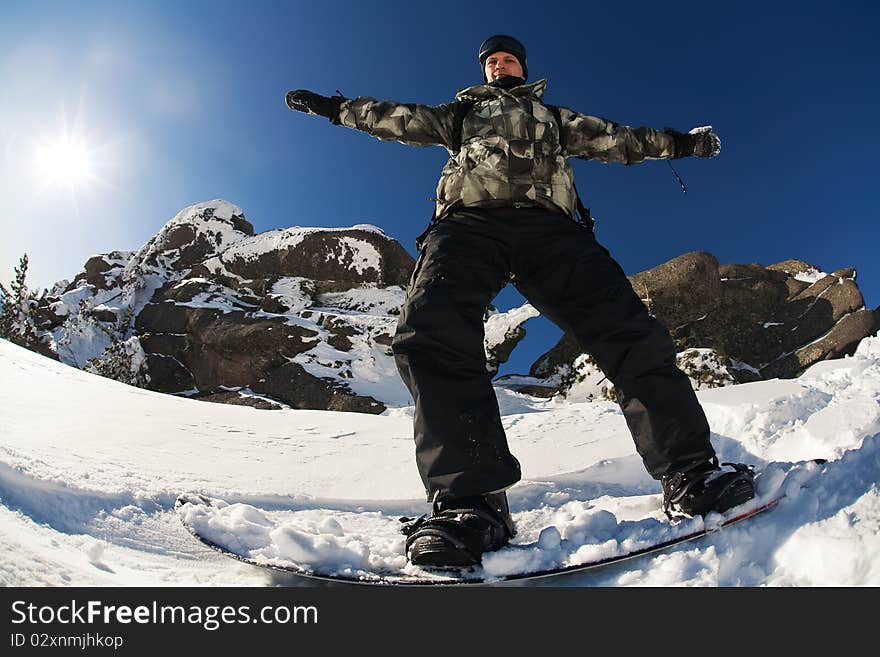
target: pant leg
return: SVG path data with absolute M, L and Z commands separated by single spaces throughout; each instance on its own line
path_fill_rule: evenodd
M 434 227 L 426 237 L 409 286 L 392 347 L 399 372 L 415 402 L 414 433 L 417 465 L 429 500 L 436 494 L 462 496 L 501 490 L 520 480 L 519 462 L 510 454 L 485 356 L 483 319 L 487 306 L 509 279 L 510 268 L 509 247 L 497 225 L 474 212 L 450 215 Z
M 573 336 L 584 351 L 592 355 L 615 388 L 622 411 L 647 470 L 656 479 L 667 473 L 712 458 L 715 454 L 710 442 L 708 422 L 687 377 L 676 365 L 674 344 L 666 327 L 649 313 L 632 288 L 623 270 L 588 230 L 563 215 L 547 215 L 519 222 L 514 260 L 515 284 L 522 294 L 543 314 Z

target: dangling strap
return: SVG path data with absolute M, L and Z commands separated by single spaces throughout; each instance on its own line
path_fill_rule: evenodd
M 666 160 L 672 171 L 677 179 L 679 183 L 683 193 L 686 193 L 687 191 L 685 184 L 683 180 L 668 160 Z

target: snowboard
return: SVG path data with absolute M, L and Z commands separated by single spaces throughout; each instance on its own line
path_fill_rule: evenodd
M 174 506 L 185 528 L 201 542 L 227 556 L 249 564 L 314 579 L 370 585 L 413 586 L 488 584 L 541 578 L 588 571 L 652 554 L 707 536 L 771 510 L 784 498 L 783 486 L 774 486 L 772 491 L 759 491 L 756 498 L 723 514 L 710 514 L 705 518 L 685 518 L 672 522 L 659 511 L 659 495 L 636 496 L 635 519 L 620 519 L 593 500 L 570 501 L 560 505 L 545 505 L 512 514 L 519 531 L 513 542 L 498 551 L 486 553 L 480 566 L 445 570 L 420 568 L 409 563 L 404 554 L 404 537 L 400 532 L 401 518 L 389 508 L 368 509 L 359 507 L 322 508 L 319 503 L 301 505 L 297 508 L 270 509 L 194 494 L 182 494 Z

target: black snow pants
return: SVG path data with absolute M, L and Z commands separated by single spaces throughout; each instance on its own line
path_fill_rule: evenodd
M 509 450 L 485 357 L 483 317 L 489 303 L 511 279 L 522 295 L 541 313 L 575 338 L 581 348 L 592 356 L 615 387 L 619 403 L 648 473 L 655 478 L 714 457 L 707 421 L 685 374 L 676 367 L 674 345 L 666 327 L 648 313 L 621 268 L 595 239 L 592 231 L 564 215 L 533 208 L 459 209 L 435 224 L 424 238 L 392 345 L 397 367 L 415 402 L 414 431 L 417 464 L 429 501 L 436 495 L 457 497 L 502 490 L 520 480 L 520 464 Z

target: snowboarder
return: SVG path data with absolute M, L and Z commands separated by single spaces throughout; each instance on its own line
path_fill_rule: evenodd
M 478 55 L 485 82 L 459 91 L 454 102 L 433 107 L 367 98 L 325 97 L 306 90 L 289 91 L 285 100 L 291 109 L 328 118 L 330 122 L 410 145 L 442 145 L 451 153 L 439 179 L 434 217 L 417 242 L 419 253 L 392 345 L 398 369 L 415 402 L 414 431 L 417 465 L 434 513 L 405 525 L 407 555 L 413 564 L 432 567 L 466 566 L 479 563 L 483 553 L 503 547 L 515 534 L 505 491 L 521 478 L 520 464 L 509 450 L 484 353 L 483 317 L 490 300 L 510 281 L 544 315 L 573 336 L 584 351 L 591 354 L 611 382 L 641 458 L 650 475 L 661 482 L 665 512 L 697 515 L 724 511 L 755 496 L 751 469 L 738 464 L 719 464 L 710 440 L 708 422 L 686 375 L 676 367 L 674 344 L 666 328 L 650 315 L 621 268 L 595 238 L 590 220 L 576 221 L 579 203 L 567 157 L 632 164 L 648 160 L 717 156 L 721 140 L 708 127 L 685 132 L 632 127 L 543 103 L 546 79 L 529 84 L 525 46 L 509 35 L 494 35 L 482 43 Z

